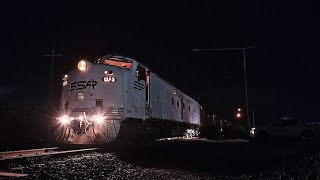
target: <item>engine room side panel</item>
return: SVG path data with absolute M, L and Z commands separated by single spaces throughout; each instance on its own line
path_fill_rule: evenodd
M 165 85 L 163 81 L 157 76 L 153 73 L 151 73 L 150 95 L 151 113 L 151 117 L 154 118 L 161 119 L 165 119 L 164 107 L 166 100 L 166 98 L 164 92 L 164 87 Z
M 157 76 L 153 73 L 151 73 L 150 95 L 151 105 L 151 116 L 152 118 L 169 120 L 183 123 L 200 125 L 200 115 L 198 115 L 200 112 L 200 107 L 199 103 L 194 100 L 171 85 Z

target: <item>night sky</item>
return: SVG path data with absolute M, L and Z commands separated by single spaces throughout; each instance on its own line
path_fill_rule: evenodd
M 319 91 L 319 26 L 315 3 L 304 3 L 269 1 L 230 1 L 209 1 L 179 2 L 137 3 L 133 1 L 129 3 L 61 3 L 57 2 L 45 3 L 29 3 L 2 4 L 1 12 L 1 36 L 0 95 L 6 98 L 9 104 L 27 104 L 46 103 L 50 84 L 50 57 L 42 56 L 50 53 L 53 48 L 64 56 L 56 58 L 55 71 L 56 97 L 61 85 L 61 75 L 76 64 L 77 59 L 84 58 L 94 61 L 100 56 L 111 53 L 119 53 L 134 58 L 146 65 L 157 74 L 200 102 L 206 109 L 228 120 L 234 119 L 234 110 L 239 106 L 244 106 L 243 56 L 241 51 L 210 51 L 192 52 L 192 48 L 234 48 L 256 46 L 256 48 L 247 50 L 247 75 L 250 112 L 254 110 L 256 121 L 273 120 L 280 117 L 287 116 L 312 120 L 320 120 L 319 105 L 320 96 Z

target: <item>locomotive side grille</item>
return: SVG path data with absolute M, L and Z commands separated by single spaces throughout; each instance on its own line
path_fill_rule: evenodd
M 118 108 L 110 108 L 105 114 L 105 115 L 107 118 L 107 119 L 122 120 L 124 117 L 124 108 L 122 107 Z

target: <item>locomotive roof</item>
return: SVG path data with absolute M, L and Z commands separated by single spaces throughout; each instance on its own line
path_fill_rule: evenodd
M 134 62 L 134 61 L 138 63 L 140 65 L 147 69 L 150 69 L 142 63 L 132 58 L 118 54 L 108 54 L 104 56 L 102 56 L 102 57 L 98 59 L 98 61 L 102 61 L 102 62 L 107 59 L 120 61 L 125 62 Z M 184 94 L 189 98 L 199 103 L 200 104 L 199 102 L 188 95 L 175 86 L 170 83 L 170 82 L 156 74 L 157 76 L 167 83 L 172 86 L 177 90 Z

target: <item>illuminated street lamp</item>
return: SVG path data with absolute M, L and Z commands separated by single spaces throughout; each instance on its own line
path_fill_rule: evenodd
M 243 61 L 244 77 L 245 95 L 246 104 L 246 108 L 247 126 L 247 130 L 248 136 L 251 127 L 250 120 L 248 104 L 248 100 L 247 83 L 246 65 L 246 50 L 249 49 L 256 47 L 257 46 L 249 46 L 251 47 L 239 48 L 227 48 L 209 49 L 192 49 L 193 52 L 202 51 L 223 51 L 228 50 L 226 51 L 235 50 L 241 50 L 243 55 Z
M 242 108 L 238 108 L 236 114 L 236 118 L 238 119 L 242 118 L 241 109 Z

